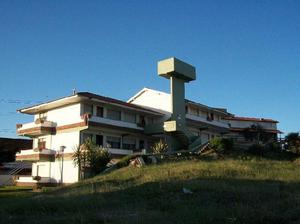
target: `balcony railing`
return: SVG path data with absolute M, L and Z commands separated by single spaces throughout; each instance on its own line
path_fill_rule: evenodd
M 55 150 L 47 149 L 41 149 L 43 150 L 35 149 L 29 149 L 25 150 L 21 150 L 21 152 L 16 154 L 16 161 L 54 161 L 55 159 L 55 155 L 56 151 Z
M 44 135 L 47 134 L 53 134 L 51 133 L 55 132 L 55 123 L 50 121 L 40 121 L 39 119 L 39 121 L 23 124 L 17 124 L 17 133 L 18 135 L 27 136 L 31 137 Z
M 143 130 L 144 128 L 139 126 L 138 124 L 119 120 L 114 120 L 106 118 L 99 117 L 93 116 L 92 116 L 87 120 L 90 122 L 99 123 L 101 124 L 114 126 L 133 129 L 139 130 Z
M 224 128 L 229 128 L 229 124 L 226 122 L 221 120 L 217 121 L 219 120 L 214 120 L 210 118 L 209 119 L 206 117 L 198 116 L 190 114 L 186 114 L 186 118 L 189 119 L 197 121 L 202 122 L 213 125 Z

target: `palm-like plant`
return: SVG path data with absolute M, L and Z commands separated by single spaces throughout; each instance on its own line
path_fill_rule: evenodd
M 166 144 L 161 138 L 158 142 L 154 143 L 154 144 L 151 148 L 154 154 L 159 154 L 167 152 L 168 148 L 167 142 Z
M 87 139 L 83 144 L 74 148 L 73 159 L 74 164 L 78 166 L 79 170 L 78 178 L 80 179 L 84 179 L 86 171 L 89 170 L 91 174 L 95 175 L 96 174 L 100 172 L 106 165 L 110 160 L 110 155 L 107 149 L 98 146 L 93 143 L 91 139 Z

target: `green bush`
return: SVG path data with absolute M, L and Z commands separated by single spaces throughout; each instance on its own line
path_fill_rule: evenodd
M 210 147 L 216 151 L 219 152 L 225 152 L 230 150 L 233 149 L 233 140 L 228 138 L 225 138 L 217 137 L 210 140 Z
M 108 150 L 102 147 L 96 145 L 91 139 L 87 139 L 83 144 L 74 148 L 73 158 L 73 162 L 79 167 L 79 179 L 85 178 L 88 176 L 96 175 L 104 169 L 111 158 L 109 153 Z
M 107 164 L 110 160 L 111 158 L 110 154 L 107 149 L 106 149 L 102 147 L 95 147 L 93 152 L 94 154 L 91 158 L 91 169 L 94 174 L 98 174 L 99 173 L 105 168 Z

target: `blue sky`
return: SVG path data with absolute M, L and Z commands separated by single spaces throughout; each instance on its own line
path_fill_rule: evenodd
M 173 0 L 155 1 L 30 1 L 21 1 L 1 0 L 0 5 L 0 95 L 0 137 L 15 137 L 15 123 L 31 122 L 32 117 L 15 113 L 17 108 L 71 94 L 73 87 L 80 91 L 88 91 L 124 100 L 128 99 L 143 87 L 147 87 L 169 92 L 169 81 L 156 75 L 156 65 L 157 61 L 171 56 L 175 56 L 192 64 L 197 67 L 197 80 L 188 84 L 186 88 L 187 98 L 212 106 L 228 108 L 230 112 L 241 116 L 264 117 L 280 120 L 279 128 L 285 132 L 300 131 L 300 73 L 300 1 L 177 1 Z

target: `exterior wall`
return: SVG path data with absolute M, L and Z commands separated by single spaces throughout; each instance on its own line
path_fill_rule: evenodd
M 81 107 L 79 103 L 76 104 L 67 106 L 51 110 L 46 113 L 47 119 L 48 121 L 52 121 L 56 123 L 56 126 L 60 126 L 70 124 L 76 123 L 81 121 L 80 112 Z M 39 114 L 38 114 L 34 116 L 35 121 L 39 116 Z
M 72 160 L 69 159 L 62 162 L 61 158 L 57 158 L 55 162 L 39 162 L 33 163 L 32 168 L 32 176 L 39 176 L 43 179 L 47 179 L 48 178 L 47 182 L 54 183 L 61 183 L 61 173 L 63 170 L 63 182 L 66 183 L 73 183 L 78 181 L 78 167 L 75 166 Z
M 228 120 L 232 128 L 247 128 L 252 126 L 253 125 L 260 125 L 262 128 L 266 129 L 277 130 L 277 125 L 276 123 L 266 122 L 262 122 L 248 121 L 232 120 Z
M 92 136 L 92 140 L 95 141 L 96 139 L 96 135 L 102 135 L 103 137 L 103 147 L 108 148 L 109 152 L 113 154 L 120 154 L 124 155 L 131 154 L 135 151 L 139 151 L 143 149 L 149 150 L 150 146 L 150 142 L 157 140 L 155 139 L 157 138 L 141 134 L 133 133 L 126 132 L 118 129 L 102 128 L 90 128 L 87 130 L 81 131 L 81 133 L 80 142 L 83 143 L 84 142 L 83 135 L 86 134 L 91 134 Z M 109 145 L 107 142 L 107 136 L 116 137 L 120 138 L 120 148 L 115 148 L 109 147 Z M 127 137 L 128 138 L 135 139 L 135 145 L 136 145 L 135 149 L 131 150 L 132 149 L 125 149 L 122 147 L 123 143 L 123 139 Z M 141 140 L 144 141 L 144 147 L 142 148 L 141 149 L 139 144 Z
M 91 102 L 87 103 L 87 102 L 81 104 L 81 113 L 79 114 L 83 115 L 84 113 L 84 109 L 85 105 L 93 106 L 92 107 L 92 116 L 89 121 L 92 121 L 109 124 L 119 126 L 131 128 L 136 128 L 142 130 L 142 128 L 137 126 L 137 125 L 141 123 L 141 117 L 142 115 L 145 119 L 146 124 L 156 122 L 160 119 L 156 116 L 146 115 L 137 111 L 133 110 L 131 110 L 120 107 L 108 105 L 104 105 L 96 102 Z M 110 119 L 108 116 L 108 110 L 112 110 L 119 111 L 121 115 L 119 120 Z M 126 120 L 126 114 L 130 114 L 135 116 L 135 120 L 134 122 L 130 122 Z M 97 106 L 102 107 L 103 109 L 103 116 L 101 117 L 97 116 Z
M 130 103 L 143 106 L 149 107 L 152 109 L 157 109 L 161 111 L 163 111 L 167 113 L 171 113 L 171 101 L 170 94 L 169 94 L 162 92 L 149 89 L 144 89 L 145 91 L 137 97 L 131 100 L 130 101 L 129 99 Z
M 215 137 L 219 137 L 223 136 L 219 133 L 214 132 L 205 130 L 206 131 L 200 131 L 195 128 L 189 128 L 189 132 L 190 130 L 194 135 L 202 137 L 201 138 L 201 143 L 203 144 L 207 142 Z
M 214 120 L 208 121 L 206 116 L 200 115 L 200 116 L 189 114 L 188 115 L 187 113 L 186 118 L 188 118 L 192 120 L 198 121 L 212 125 L 217 126 L 215 127 L 229 128 L 229 126 L 228 122 L 224 121 L 220 119 L 218 120 Z
M 38 139 L 44 139 L 46 142 L 46 147 L 47 149 L 51 149 L 57 151 L 61 150 L 60 149 L 60 146 L 65 146 L 65 152 L 73 152 L 73 148 L 78 145 L 79 145 L 79 130 L 76 131 L 55 133 L 55 135 L 51 135 L 41 136 L 37 138 L 34 139 L 33 144 L 33 148 L 37 148 L 38 146 Z

